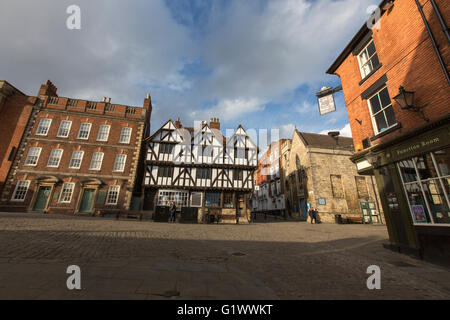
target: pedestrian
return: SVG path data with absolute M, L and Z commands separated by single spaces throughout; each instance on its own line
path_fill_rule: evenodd
M 172 201 L 170 206 L 169 209 L 170 214 L 170 218 L 169 222 L 175 222 L 176 218 L 176 206 L 175 201 Z
M 315 220 L 314 217 L 314 209 L 315 208 L 311 207 L 308 212 L 310 219 L 311 224 L 313 224 L 313 220 Z
M 314 219 L 316 224 L 320 224 L 321 223 L 320 218 L 319 212 L 316 208 L 314 211 Z

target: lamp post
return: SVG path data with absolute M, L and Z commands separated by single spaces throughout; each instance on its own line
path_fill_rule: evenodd
M 393 98 L 400 106 L 402 110 L 409 110 L 415 112 L 419 112 L 423 120 L 427 122 L 430 120 L 424 116 L 423 110 L 427 105 L 427 104 L 420 107 L 415 106 L 415 92 L 405 90 L 403 86 L 399 86 L 399 94 Z

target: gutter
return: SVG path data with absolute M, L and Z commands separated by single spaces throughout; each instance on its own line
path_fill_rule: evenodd
M 440 53 L 435 39 L 431 31 L 430 27 L 423 11 L 423 9 L 418 0 L 415 0 L 417 6 L 422 18 L 430 39 L 433 45 L 436 54 L 442 69 L 449 85 L 450 85 L 450 77 L 447 69 Z

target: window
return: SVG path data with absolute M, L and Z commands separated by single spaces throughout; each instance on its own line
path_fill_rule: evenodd
M 30 181 L 28 180 L 18 180 L 11 200 L 13 201 L 17 201 L 22 202 L 25 200 L 26 196 L 30 183 Z
M 52 120 L 47 118 L 44 118 L 40 120 L 36 133 L 38 135 L 46 136 L 48 133 Z
M 115 164 L 114 162 L 114 167 L 113 171 L 118 172 L 124 172 L 127 156 L 128 155 L 122 154 L 118 154 L 117 156 L 116 154 Z
M 130 143 L 131 137 L 131 135 L 132 129 L 128 127 L 123 127 L 121 133 L 119 141 L 119 143 L 123 143 L 127 144 Z
M 372 71 L 378 67 L 380 63 L 379 60 L 378 56 L 376 52 L 373 40 L 369 42 L 369 43 L 361 52 L 358 56 L 358 59 L 361 75 L 363 79 L 369 75 Z
M 235 169 L 234 172 L 234 179 L 237 180 L 242 181 L 243 179 L 243 170 L 239 170 Z M 272 175 L 273 168 L 269 168 L 271 169 L 271 173 Z
M 106 205 L 117 205 L 120 191 L 120 186 L 114 185 L 113 185 L 109 187 L 106 200 Z
M 355 176 L 355 181 L 357 189 L 358 197 L 361 198 L 365 198 L 369 197 L 369 194 L 365 177 L 357 176 Z
M 220 205 L 220 193 L 208 192 L 206 192 L 205 195 L 205 206 L 208 207 L 219 207 Z
M 233 199 L 233 193 L 229 192 L 225 192 L 224 194 L 223 192 L 223 207 L 226 208 L 234 208 Z
M 158 177 L 167 177 L 171 178 L 173 173 L 173 168 L 171 167 L 158 167 Z
M 61 158 L 63 153 L 63 150 L 61 149 L 52 149 L 48 160 L 47 167 L 49 167 L 58 168 L 60 163 Z
M 191 207 L 202 207 L 202 202 L 203 194 L 200 192 L 193 192 L 191 195 Z
M 197 179 L 211 179 L 212 173 L 211 169 L 209 168 L 197 168 L 197 172 L 196 175 Z
M 385 87 L 371 97 L 368 102 L 374 128 L 376 134 L 380 133 L 389 128 L 394 126 L 397 122 L 388 91 L 387 87 Z
M 36 166 L 38 162 L 39 158 L 42 148 L 37 147 L 34 147 L 30 148 L 26 159 L 25 162 L 25 166 Z
M 401 176 L 406 197 L 408 201 L 413 220 L 415 224 L 450 224 L 450 212 L 449 193 L 450 177 L 448 169 L 450 156 L 450 148 L 448 148 L 398 162 L 397 166 Z
M 331 184 L 333 196 L 335 198 L 344 198 L 344 192 L 342 183 L 342 179 L 340 175 L 330 175 Z
M 63 120 L 60 124 L 57 135 L 57 137 L 63 138 L 67 138 L 69 135 L 72 123 L 72 121 Z
M 234 157 L 235 159 L 239 158 L 237 159 L 245 159 L 245 149 L 241 148 L 235 148 Z
M 180 207 L 188 207 L 188 192 L 182 191 L 181 191 L 160 190 L 158 196 L 157 205 L 160 206 L 170 206 L 171 201 L 175 201 L 176 205 Z M 201 206 L 201 202 L 199 206 L 200 208 Z
M 74 191 L 75 183 L 64 183 L 62 188 L 60 197 L 59 202 L 62 203 L 71 203 L 72 199 L 73 191 Z
M 82 162 L 84 154 L 84 152 L 82 151 L 73 151 L 71 159 L 69 164 L 69 168 L 72 169 L 80 169 Z
M 92 124 L 90 123 L 82 123 L 80 127 L 80 129 L 78 135 L 78 139 L 88 140 L 90 132 Z
M 97 139 L 97 141 L 105 142 L 109 141 L 108 140 L 110 129 L 110 125 L 100 125 L 98 134 Z
M 104 155 L 104 153 L 98 152 L 94 152 L 92 158 L 90 165 L 90 170 L 101 170 L 102 163 Z
M 172 154 L 174 146 L 175 145 L 169 144 L 160 144 L 160 153 L 165 154 Z

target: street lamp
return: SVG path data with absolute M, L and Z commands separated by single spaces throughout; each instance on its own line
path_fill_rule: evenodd
M 400 86 L 399 90 L 399 94 L 393 98 L 400 106 L 402 110 L 409 110 L 415 112 L 419 112 L 422 118 L 423 119 L 428 122 L 430 120 L 425 117 L 425 116 L 422 109 L 427 106 L 428 105 L 426 105 L 419 107 L 415 106 L 414 100 L 415 96 L 415 92 L 405 90 L 403 86 Z

